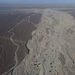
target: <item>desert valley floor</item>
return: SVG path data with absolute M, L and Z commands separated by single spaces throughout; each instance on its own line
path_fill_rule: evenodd
M 67 9 L 61 9 L 63 10 L 57 9 L 38 9 L 33 11 L 29 10 L 28 12 L 5 14 L 1 14 L 0 17 L 0 74 L 5 75 L 75 75 L 75 13 L 74 15 L 75 9 L 65 10 Z

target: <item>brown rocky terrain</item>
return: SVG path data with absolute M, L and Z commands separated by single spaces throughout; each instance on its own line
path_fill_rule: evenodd
M 15 13 L 17 12 L 12 13 L 0 14 L 0 75 L 3 74 L 1 75 L 6 75 L 10 74 L 12 75 L 13 69 L 22 62 L 23 58 L 29 53 L 29 51 L 26 46 L 26 44 L 31 37 L 31 32 L 36 29 L 36 24 L 39 23 L 39 22 L 41 19 L 42 14 L 35 12 L 22 12 L 22 11 L 19 13 Z M 34 20 L 36 15 L 37 21 L 34 21 L 35 23 L 32 22 L 33 20 L 33 18 Z M 32 21 L 28 20 L 32 18 Z

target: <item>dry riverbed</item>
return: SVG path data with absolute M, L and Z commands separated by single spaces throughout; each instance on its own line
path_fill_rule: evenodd
M 16 67 L 13 73 L 13 75 L 75 75 L 75 21 L 71 15 L 65 12 L 55 10 L 45 9 L 42 16 L 41 21 L 37 26 L 38 26 L 37 29 L 32 32 L 32 38 L 28 41 L 27 46 L 30 51 L 29 53 L 24 59 L 19 66 Z

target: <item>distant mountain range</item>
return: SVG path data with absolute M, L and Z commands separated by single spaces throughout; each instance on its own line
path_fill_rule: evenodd
M 38 8 L 39 9 L 52 8 L 75 8 L 75 4 L 0 4 L 0 10 L 4 10 L 17 9 L 30 9 L 34 8 L 34 9 Z

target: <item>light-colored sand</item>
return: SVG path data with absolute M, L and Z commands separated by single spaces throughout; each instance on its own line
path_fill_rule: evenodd
M 75 61 L 74 63 L 75 59 L 75 21 L 72 16 L 66 13 L 59 11 L 47 9 L 45 9 L 42 16 L 41 21 L 38 25 L 38 26 L 36 30 L 32 32 L 32 37 L 28 42 L 27 47 L 29 48 L 30 52 L 24 59 L 20 65 L 16 67 L 13 73 L 13 75 L 75 75 Z

